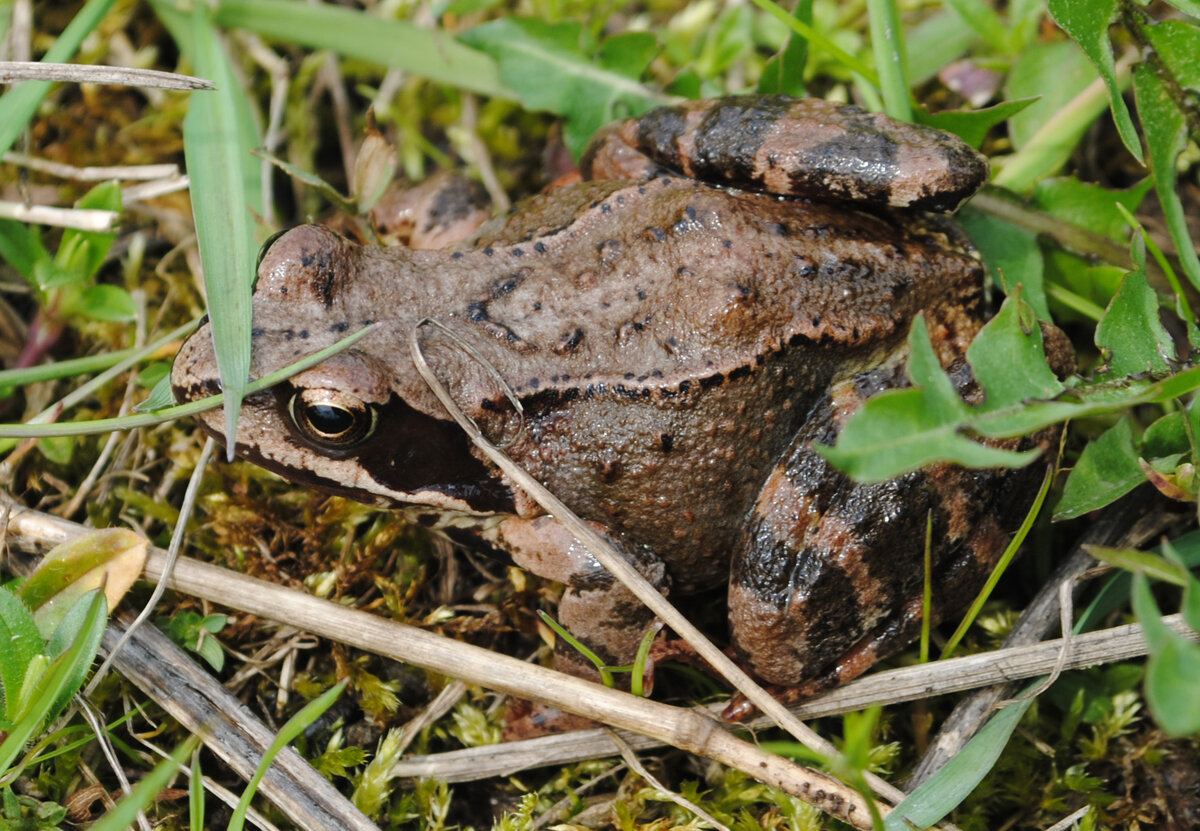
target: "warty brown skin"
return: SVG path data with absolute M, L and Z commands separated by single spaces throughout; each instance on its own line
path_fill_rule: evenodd
M 942 364 L 961 367 L 967 344 L 981 326 L 981 266 L 960 232 L 945 219 L 887 208 L 826 203 L 716 187 L 673 174 L 642 181 L 587 182 L 534 196 L 457 249 L 425 251 L 356 245 L 321 227 L 301 226 L 276 239 L 262 258 L 254 300 L 253 376 L 265 375 L 372 322 L 384 325 L 340 355 L 245 403 L 236 452 L 301 483 L 377 504 L 398 506 L 437 528 L 465 527 L 532 570 L 569 584 L 559 614 L 568 627 L 613 663 L 628 662 L 647 615 L 594 561 L 471 448 L 414 371 L 407 346 L 414 326 L 431 317 L 454 336 L 427 325 L 419 334 L 427 359 L 465 411 L 516 460 L 609 538 L 659 586 L 680 595 L 729 580 L 734 644 L 754 671 L 774 683 L 841 681 L 912 637 L 914 597 L 919 595 L 925 515 L 932 512 L 941 604 L 959 605 L 1003 548 L 1006 532 L 1018 522 L 1040 470 L 967 472 L 943 466 L 883 485 L 855 486 L 812 453 L 813 440 L 832 442 L 841 423 L 873 391 L 903 384 L 904 341 L 913 318 L 923 312 Z M 374 408 L 375 432 L 341 449 L 298 430 L 292 417 L 313 390 Z M 188 340 L 176 361 L 172 384 L 183 401 L 218 391 L 207 327 Z M 524 404 L 518 419 L 495 376 Z M 973 394 L 968 372 L 955 375 L 964 394 Z M 220 437 L 219 414 L 201 422 Z M 762 132 L 763 142 L 777 142 L 779 127 Z M 791 111 L 773 98 L 770 111 Z

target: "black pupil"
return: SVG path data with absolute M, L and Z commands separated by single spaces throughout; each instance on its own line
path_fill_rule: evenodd
M 313 429 L 322 434 L 332 436 L 340 435 L 351 429 L 355 422 L 355 416 L 349 411 L 343 408 L 324 404 L 308 405 L 304 413 Z

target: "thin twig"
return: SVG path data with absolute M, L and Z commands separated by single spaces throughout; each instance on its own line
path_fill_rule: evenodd
M 0 83 L 9 84 L 22 81 L 35 80 L 57 82 L 87 83 L 185 90 L 214 90 L 213 82 L 203 79 L 165 71 L 124 67 L 78 64 L 62 64 L 27 61 L 0 61 Z

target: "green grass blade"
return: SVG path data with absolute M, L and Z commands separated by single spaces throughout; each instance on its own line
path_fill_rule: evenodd
M 963 801 L 991 770 L 1016 726 L 1032 702 L 1033 698 L 1023 701 L 1018 697 L 1018 703 L 1011 704 L 996 714 L 962 750 L 942 768 L 901 802 L 886 818 L 884 824 L 885 831 L 909 831 L 913 828 L 927 828 L 934 825 Z M 1021 692 L 1026 695 L 1040 684 L 1040 680 Z
M 134 786 L 129 794 L 99 820 L 90 826 L 90 831 L 124 831 L 137 826 L 137 814 L 151 803 L 159 793 L 168 785 L 188 756 L 192 754 L 201 742 L 195 735 L 185 741 Z
M 913 121 L 912 102 L 908 87 L 908 72 L 904 31 L 900 22 L 898 9 L 894 0 L 867 0 L 870 28 L 880 85 L 887 115 L 898 120 Z
M 191 195 L 221 381 L 226 396 L 225 413 L 226 436 L 236 435 L 237 416 L 249 377 L 252 315 L 251 300 L 256 248 L 250 207 L 262 205 L 254 184 L 258 181 L 255 161 L 246 145 L 247 131 L 253 132 L 253 125 L 246 125 L 245 112 L 238 99 L 239 84 L 222 46 L 206 3 L 197 3 L 191 19 L 192 55 L 198 75 L 214 82 L 216 90 L 193 95 L 184 124 L 185 157 L 192 187 Z
M 318 49 L 328 49 L 341 55 L 403 70 L 428 79 L 491 97 L 514 98 L 500 81 L 496 65 L 488 56 L 459 43 L 446 33 L 328 4 L 311 4 L 289 0 L 228 0 L 217 5 L 216 22 L 222 26 L 245 29 L 268 38 Z
M 27 81 L 13 88 L 0 99 L 0 153 L 7 152 L 33 116 L 51 86 L 50 81 Z M 75 54 L 85 37 L 91 33 L 113 5 L 114 0 L 90 0 L 76 15 L 54 42 L 43 58 L 44 63 L 62 63 L 67 61 Z
M 260 782 L 276 756 L 282 750 L 317 718 L 328 709 L 341 694 L 348 683 L 348 679 L 344 679 L 305 706 L 284 724 L 264 754 L 254 774 L 243 793 L 228 825 L 229 831 L 241 831 L 252 799 Z

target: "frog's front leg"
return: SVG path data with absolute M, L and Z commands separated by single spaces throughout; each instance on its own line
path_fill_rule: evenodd
M 945 463 L 878 484 L 856 484 L 812 450 L 813 442 L 832 444 L 841 423 L 872 391 L 904 384 L 900 367 L 866 371 L 831 388 L 762 489 L 748 528 L 746 549 L 734 559 L 729 592 L 731 628 L 735 646 L 757 676 L 776 684 L 803 687 L 802 694 L 810 695 L 858 676 L 874 662 L 899 650 L 918 634 L 921 620 L 927 515 L 932 520 L 931 565 L 934 618 L 962 607 L 970 600 L 1004 550 L 1012 529 L 1018 526 L 1044 469 L 1039 464 L 1017 470 L 969 470 Z M 1022 446 L 1050 445 L 1054 431 L 1047 431 Z M 969 386 L 969 375 L 962 369 L 952 373 L 962 387 Z
M 565 588 L 558 610 L 558 620 L 568 631 L 596 653 L 609 666 L 629 665 L 633 662 L 642 638 L 654 615 L 622 584 L 618 581 L 559 523 L 549 516 L 530 518 L 512 517 L 483 532 L 484 540 L 510 553 L 516 564 L 538 575 L 564 584 Z M 653 585 L 665 594 L 669 581 L 664 564 L 648 549 L 636 548 L 605 533 L 603 527 L 591 524 L 601 534 Z M 570 674 L 595 680 L 598 674 L 592 664 L 568 643 L 559 638 L 555 651 L 555 667 Z

